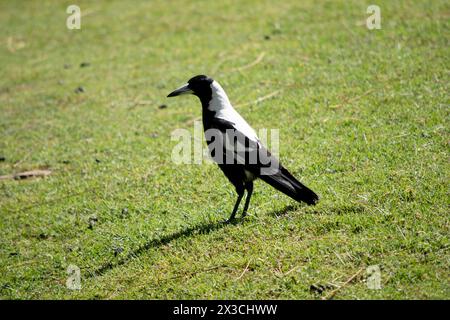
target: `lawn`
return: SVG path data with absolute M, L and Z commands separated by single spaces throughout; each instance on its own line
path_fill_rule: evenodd
M 450 5 L 448 1 L 375 1 L 381 9 L 381 30 L 369 30 L 366 25 L 368 3 L 361 1 L 172 1 L 76 1 L 82 10 L 81 30 L 66 29 L 68 1 L 0 1 L 0 176 L 40 169 L 52 171 L 47 177 L 0 180 L 0 299 L 314 299 L 450 299 L 449 208 L 449 73 Z M 194 131 L 193 121 L 201 115 L 200 103 L 193 96 L 167 99 L 166 95 L 196 74 L 207 74 L 220 82 L 239 111 L 255 129 L 280 129 L 280 158 L 287 168 L 322 197 L 315 208 L 299 204 L 262 182 L 257 182 L 247 218 L 228 225 L 221 222 L 230 215 L 236 196 L 231 185 L 215 165 L 175 165 L 170 156 L 176 143 L 170 136 L 177 127 Z M 80 268 L 81 290 L 67 289 L 68 266 Z M 367 267 L 379 266 L 381 290 L 369 287 Z

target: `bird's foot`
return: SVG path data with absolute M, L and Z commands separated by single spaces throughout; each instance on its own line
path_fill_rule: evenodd
M 247 215 L 243 215 L 241 216 L 237 218 L 238 217 L 232 217 L 231 219 L 231 217 L 225 220 L 223 220 L 223 223 L 228 224 L 240 222 L 240 221 L 244 221 L 246 216 Z
M 224 222 L 222 223 L 228 224 L 232 223 L 236 221 L 236 218 L 235 217 L 231 218 L 231 217 L 222 221 Z
M 241 218 L 243 217 L 238 218 L 234 215 L 230 216 L 228 219 L 224 220 L 224 223 L 227 224 L 235 223 L 243 219 Z

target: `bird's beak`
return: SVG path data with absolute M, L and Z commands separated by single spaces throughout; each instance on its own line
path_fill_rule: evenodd
M 167 97 L 171 97 L 178 96 L 180 95 L 193 93 L 193 92 L 188 86 L 188 84 L 186 84 L 181 87 L 170 93 Z

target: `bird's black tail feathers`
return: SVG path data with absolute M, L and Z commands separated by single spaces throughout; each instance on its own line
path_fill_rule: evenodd
M 266 182 L 278 190 L 289 196 L 293 199 L 299 202 L 304 202 L 310 205 L 314 205 L 318 202 L 319 198 L 313 191 L 304 185 L 300 182 L 291 174 L 284 167 L 280 166 L 280 170 L 276 173 L 272 175 L 260 175 L 259 178 Z

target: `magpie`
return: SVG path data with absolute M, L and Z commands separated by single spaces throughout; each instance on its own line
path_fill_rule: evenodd
M 254 131 L 232 106 L 224 90 L 218 82 L 205 75 L 199 75 L 192 78 L 184 85 L 169 94 L 168 98 L 186 94 L 192 94 L 198 97 L 202 105 L 202 119 L 205 136 L 211 158 L 215 161 L 228 179 L 234 186 L 238 196 L 232 212 L 227 222 L 233 221 L 239 206 L 246 190 L 247 194 L 242 214 L 242 219 L 246 216 L 253 190 L 253 181 L 258 178 L 297 201 L 313 205 L 320 199 L 314 192 L 296 179 L 262 144 Z

